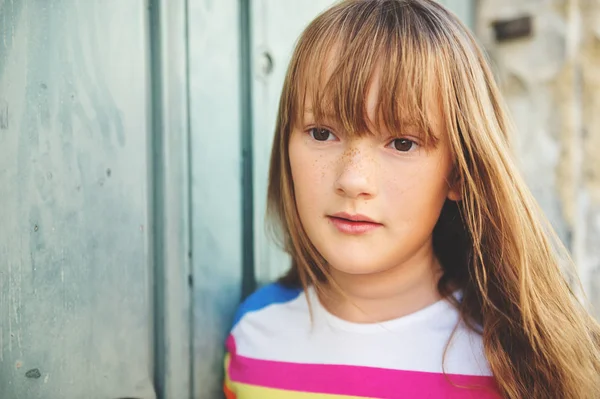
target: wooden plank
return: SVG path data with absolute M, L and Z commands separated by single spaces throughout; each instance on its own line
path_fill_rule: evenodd
M 5 104 L 0 132 L 0 383 L 2 399 L 65 399 L 130 397 L 155 398 L 152 382 L 149 211 L 149 149 L 148 134 L 147 11 L 145 2 L 108 0 L 102 2 L 59 0 L 50 2 L 4 1 L 0 6 L 0 104 Z
M 191 156 L 192 253 L 194 284 L 193 296 L 194 304 L 194 399 L 213 399 L 221 396 L 221 379 L 223 372 L 223 354 L 225 338 L 231 326 L 234 311 L 240 299 L 242 268 L 242 141 L 239 0 L 189 0 L 189 43 Z

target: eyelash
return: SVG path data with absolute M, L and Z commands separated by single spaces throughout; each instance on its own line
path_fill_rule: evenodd
M 400 138 L 395 138 L 389 142 L 385 147 L 390 147 L 398 152 L 402 152 L 406 153 L 411 152 L 418 148 L 419 144 L 414 140 L 407 138 L 404 137 Z M 328 138 L 332 137 L 336 138 L 338 137 L 327 128 L 317 128 L 313 127 L 308 129 L 307 132 L 312 139 L 319 142 L 333 141 Z M 410 147 L 407 151 L 402 151 L 395 147 L 394 143 L 399 141 L 411 144 Z M 320 133 L 327 132 L 328 136 L 326 140 L 318 140 L 315 136 L 316 131 L 320 131 Z

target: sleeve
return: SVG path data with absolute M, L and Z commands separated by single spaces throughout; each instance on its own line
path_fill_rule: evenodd
M 224 391 L 226 399 L 237 399 L 239 395 L 239 391 L 245 389 L 235 381 L 239 374 L 238 355 L 235 338 L 233 330 L 237 330 L 235 334 L 243 334 L 237 326 L 247 314 L 263 309 L 268 306 L 275 303 L 285 303 L 295 298 L 302 292 L 302 288 L 292 288 L 286 287 L 278 283 L 272 283 L 261 287 L 247 298 L 243 302 L 237 309 L 230 334 L 226 341 L 224 365 L 225 368 Z M 232 369 L 234 372 L 232 381 Z

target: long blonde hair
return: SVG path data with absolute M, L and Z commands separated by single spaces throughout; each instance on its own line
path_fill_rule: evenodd
M 328 280 L 327 263 L 311 243 L 302 227 L 296 207 L 289 160 L 288 145 L 291 131 L 300 121 L 308 95 L 317 121 L 323 119 L 325 108 L 332 110 L 349 135 L 368 131 L 365 98 L 375 70 L 380 67 L 381 75 L 378 114 L 390 130 L 400 129 L 407 116 L 419 122 L 424 132 L 434 139 L 428 127 L 426 105 L 433 93 L 426 89 L 434 81 L 455 162 L 455 175 L 462 186 L 462 201 L 445 204 L 433 234 L 434 250 L 442 265 L 444 274 L 438 285 L 440 293 L 447 298 L 455 287 L 463 291 L 462 301 L 456 304 L 464 321 L 482 334 L 487 359 L 502 394 L 509 398 L 600 398 L 600 327 L 580 303 L 568 282 L 575 274 L 566 251 L 556 237 L 515 167 L 508 143 L 513 131 L 497 86 L 483 54 L 466 27 L 450 12 L 432 0 L 350 0 L 339 3 L 316 18 L 306 29 L 300 38 L 292 58 L 284 84 L 277 121 L 270 168 L 268 195 L 268 211 L 292 260 L 292 267 L 282 282 L 294 285 L 322 287 Z M 565 269 L 573 274 L 565 277 Z

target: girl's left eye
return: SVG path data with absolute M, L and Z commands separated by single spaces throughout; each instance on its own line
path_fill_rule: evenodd
M 404 138 L 396 138 L 388 145 L 392 148 L 400 152 L 409 152 L 417 148 L 418 144 L 412 140 Z

